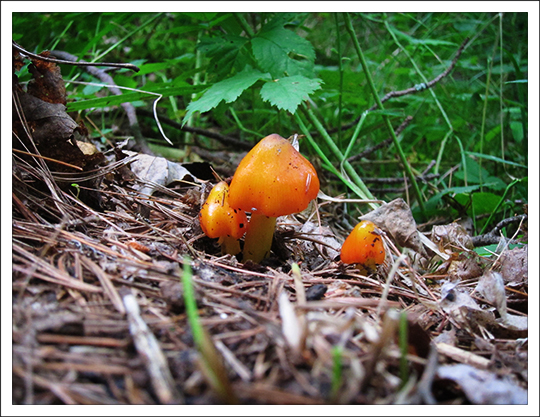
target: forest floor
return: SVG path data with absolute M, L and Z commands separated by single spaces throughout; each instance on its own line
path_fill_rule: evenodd
M 197 216 L 212 184 L 196 168 L 209 168 L 205 163 L 184 165 L 125 151 L 118 144 L 83 152 L 84 129 L 56 107 L 37 106 L 30 94 L 15 86 L 20 118 L 14 122 L 13 212 L 13 404 L 527 404 L 528 372 L 528 308 L 527 245 L 511 249 L 503 244 L 499 253 L 481 257 L 473 251 L 473 238 L 451 219 L 428 233 L 415 224 L 403 199 L 383 204 L 376 217 L 387 248 L 386 263 L 370 271 L 341 263 L 339 250 L 352 225 L 343 221 L 343 201 L 320 199 L 300 214 L 279 218 L 270 256 L 259 264 L 222 254 L 215 240 L 204 236 Z M 204 345 L 197 345 L 186 308 L 185 279 L 193 284 L 200 325 L 204 328 Z M 229 161 L 243 156 L 224 148 L 223 166 L 211 161 L 216 172 L 235 172 Z M 151 166 L 159 167 L 159 176 L 147 173 Z M 517 225 L 526 232 L 526 215 Z M 75 142 L 74 131 L 83 138 Z

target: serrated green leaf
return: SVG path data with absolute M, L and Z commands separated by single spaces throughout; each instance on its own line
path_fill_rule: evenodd
M 201 85 L 199 86 L 184 85 L 175 87 L 174 86 L 146 88 L 146 92 L 131 92 L 120 95 L 115 95 L 67 103 L 67 112 L 78 111 L 93 108 L 101 108 L 109 106 L 119 105 L 126 102 L 132 102 L 144 99 L 155 99 L 158 97 L 154 94 L 149 94 L 150 92 L 159 94 L 163 97 L 188 95 L 202 91 L 206 86 Z
M 261 90 L 261 96 L 264 101 L 268 101 L 280 109 L 286 110 L 294 114 L 299 104 L 308 98 L 308 96 L 320 88 L 321 79 L 309 79 L 300 75 L 294 75 L 296 76 L 282 78 L 265 83 Z
M 255 84 L 259 80 L 264 79 L 268 80 L 271 79 L 270 74 L 263 73 L 256 69 L 246 67 L 243 71 L 232 77 L 214 84 L 197 100 L 192 102 L 188 105 L 186 114 L 183 120 L 184 125 L 194 112 L 198 111 L 202 113 L 210 110 L 218 105 L 222 101 L 229 103 L 234 101 L 241 95 L 243 91 Z
M 297 75 L 310 75 L 313 69 L 313 65 L 315 57 L 314 49 L 310 42 L 293 32 L 282 27 L 275 27 L 269 30 L 264 29 L 253 38 L 251 42 L 253 53 L 258 64 L 263 70 L 271 73 L 274 78 L 279 78 L 286 74 L 290 76 Z
M 209 66 L 213 72 L 225 78 L 230 72 L 233 67 L 239 70 L 245 67 L 250 61 L 245 46 L 249 40 L 243 37 L 229 34 L 211 38 L 203 38 L 197 48 L 208 57 L 211 58 Z

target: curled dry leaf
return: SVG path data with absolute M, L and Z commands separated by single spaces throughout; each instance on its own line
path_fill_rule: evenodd
M 441 297 L 440 304 L 443 309 L 448 313 L 452 312 L 452 311 L 461 307 L 466 307 L 481 310 L 477 303 L 473 300 L 471 296 L 458 287 L 458 283 L 450 282 L 445 282 L 441 288 Z
M 15 75 L 13 89 L 15 96 L 16 109 L 13 113 L 13 131 L 23 144 L 14 142 L 14 147 L 22 150 L 35 149 L 34 144 L 42 156 L 63 162 L 83 168 L 96 165 L 103 160 L 103 154 L 95 150 L 91 152 L 80 147 L 85 143 L 80 138 L 88 134 L 83 124 L 78 124 L 66 113 L 66 94 L 65 85 L 58 66 L 53 63 L 42 61 L 35 59 L 29 67 L 32 77 L 25 92 L 19 84 Z M 66 171 L 66 166 L 62 164 L 54 164 L 50 167 L 55 171 Z M 16 58 L 14 64 L 15 68 L 19 67 L 20 63 Z M 31 135 L 29 139 L 27 132 Z
M 528 247 L 525 246 L 521 248 L 515 248 L 505 252 L 498 258 L 501 265 L 501 272 L 504 282 L 509 283 L 521 283 L 528 284 Z
M 46 102 L 30 94 L 20 91 L 19 93 L 19 100 L 26 119 L 32 131 L 32 136 L 37 145 L 49 143 L 47 144 L 52 145 L 52 140 L 61 141 L 66 141 L 70 139 L 79 126 L 66 112 L 66 108 L 63 104 Z M 19 137 L 24 137 L 22 131 Z M 18 125 L 13 126 L 18 128 Z
M 421 243 L 416 223 L 411 212 L 410 208 L 403 199 L 399 198 L 381 206 L 369 213 L 360 217 L 360 220 L 369 220 L 385 231 L 390 234 L 394 241 L 400 246 L 409 248 L 425 256 L 425 251 Z
M 300 355 L 301 349 L 301 344 L 303 331 L 298 317 L 296 314 L 293 304 L 289 301 L 286 291 L 281 292 L 278 300 L 279 306 L 279 311 L 282 321 L 282 331 L 286 341 L 296 355 Z
M 172 162 L 162 157 L 158 157 L 144 154 L 139 154 L 129 151 L 122 151 L 129 156 L 136 156 L 131 164 L 131 171 L 138 176 L 142 183 L 134 186 L 140 193 L 150 196 L 160 186 L 165 187 L 176 181 L 192 180 L 193 176 L 182 164 Z
M 519 316 L 511 314 L 506 314 L 505 316 L 497 320 L 500 326 L 508 330 L 512 331 L 513 335 L 517 336 L 526 336 L 526 332 L 528 331 L 528 317 L 524 316 Z M 523 335 L 519 333 L 523 332 Z M 518 334 L 515 334 L 516 331 Z
M 481 327 L 489 330 L 500 337 L 526 337 L 528 326 L 528 319 L 524 316 L 511 315 L 506 312 L 506 299 L 504 291 L 504 286 L 501 282 L 500 274 L 490 272 L 485 274 L 482 278 L 477 290 L 483 294 L 486 299 L 497 307 L 501 318 L 496 319 L 492 311 L 480 307 L 468 293 L 461 289 L 457 288 L 458 283 L 446 282 L 441 288 L 441 299 L 439 303 L 442 309 L 462 325 L 472 331 Z
M 481 309 L 481 308 L 468 293 L 457 287 L 458 283 L 446 282 L 441 288 L 441 296 L 440 305 L 443 310 L 452 316 L 461 324 L 471 330 L 478 328 L 478 326 L 487 327 L 491 327 L 496 326 L 495 317 L 491 311 Z
M 471 236 L 467 232 L 465 228 L 460 223 L 455 222 L 450 224 L 439 226 L 434 226 L 432 230 L 432 240 L 440 245 L 440 247 L 456 247 L 461 250 L 469 250 L 474 248 Z
M 478 264 L 475 258 L 467 258 L 463 256 L 459 256 L 458 259 L 451 261 L 447 271 L 448 275 L 454 279 L 461 280 L 466 280 L 474 278 L 481 276 L 483 272 L 482 268 Z
M 62 78 L 60 68 L 54 63 L 36 59 L 34 59 L 28 69 L 33 76 L 28 85 L 28 93 L 41 100 L 50 103 L 59 103 L 65 105 L 66 103 L 66 91 L 64 82 Z M 47 51 L 40 54 L 45 57 L 49 57 L 49 52 Z
M 507 306 L 504 282 L 500 273 L 492 271 L 486 271 L 480 278 L 476 290 L 482 294 L 486 300 L 496 307 L 503 320 L 507 314 Z
M 507 405 L 527 404 L 528 398 L 527 391 L 514 383 L 508 377 L 498 375 L 495 373 L 478 369 L 466 364 L 457 364 L 440 366 L 437 371 L 437 376 L 442 379 L 448 379 L 458 383 L 467 397 L 473 404 Z
M 302 243 L 304 251 L 308 253 L 314 251 L 314 245 L 317 245 L 320 249 L 325 257 L 332 259 L 336 258 L 339 254 L 341 245 L 336 239 L 334 234 L 330 228 L 325 226 L 320 227 L 315 222 L 307 221 L 301 226 L 300 233 L 308 235 L 311 239 L 324 243 L 321 245 L 307 240 L 303 240 Z

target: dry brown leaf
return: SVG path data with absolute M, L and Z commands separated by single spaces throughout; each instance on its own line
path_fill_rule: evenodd
M 459 384 L 465 394 L 473 404 L 507 405 L 527 404 L 528 398 L 527 391 L 514 383 L 508 377 L 500 376 L 494 373 L 478 369 L 466 364 L 457 364 L 440 366 L 437 371 L 437 377 L 444 379 L 449 379 Z
M 178 181 L 189 180 L 193 180 L 192 174 L 185 168 L 181 164 L 169 161 L 166 158 L 143 154 L 139 154 L 129 151 L 122 151 L 129 156 L 136 156 L 131 164 L 131 169 L 133 173 L 139 177 L 143 184 L 135 184 L 134 186 L 140 193 L 151 196 L 156 189 L 160 186 L 166 187 L 172 183 Z
M 456 222 L 446 225 L 434 226 L 432 230 L 432 240 L 437 243 L 442 247 L 446 248 L 449 247 L 454 247 L 463 250 L 469 250 L 474 248 L 471 236 L 467 232 L 465 228 L 460 224 Z
M 515 248 L 505 252 L 498 258 L 501 265 L 501 273 L 505 283 L 528 283 L 528 245 L 521 248 Z
M 410 208 L 403 199 L 399 198 L 381 206 L 369 213 L 360 217 L 360 220 L 370 220 L 386 232 L 390 234 L 394 241 L 400 246 L 409 248 L 425 256 L 425 251 L 421 243 L 416 223 L 411 212 Z
M 476 290 L 482 294 L 486 300 L 496 307 L 499 313 L 503 319 L 507 316 L 507 306 L 505 288 L 501 273 L 490 271 L 486 271 L 480 278 L 477 285 Z

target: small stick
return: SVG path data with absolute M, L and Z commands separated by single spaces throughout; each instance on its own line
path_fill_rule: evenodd
M 40 155 L 33 153 L 27 152 L 17 149 L 13 148 L 12 151 L 18 153 L 37 158 L 40 158 L 45 160 L 63 165 L 83 172 L 83 168 L 82 168 L 78 166 L 74 165 L 58 160 Z
M 389 145 L 393 142 L 391 137 L 383 141 L 378 144 L 366 149 L 358 154 L 353 156 L 348 159 L 349 163 L 360 159 L 374 152 L 379 149 Z M 400 134 L 410 123 L 414 118 L 411 116 L 407 116 L 403 122 L 395 129 L 396 136 Z
M 170 404 L 183 403 L 184 400 L 180 392 L 176 389 L 174 381 L 165 357 L 156 338 L 141 316 L 139 306 L 136 300 L 130 290 L 123 291 L 122 297 L 129 324 L 129 330 L 133 338 L 134 344 L 147 369 L 155 393 L 162 404 Z
M 393 97 L 398 97 L 409 94 L 417 93 L 426 89 L 433 87 L 436 83 L 440 81 L 450 73 L 456 65 L 459 58 L 469 41 L 469 38 L 466 38 L 461 45 L 456 53 L 456 55 L 448 68 L 442 73 L 431 81 L 426 84 L 420 84 L 405 90 L 388 92 L 381 100 L 381 104 Z M 360 115 L 357 119 L 343 126 L 327 130 L 329 134 L 337 132 L 339 129 L 344 130 L 349 129 L 356 125 L 362 117 Z M 366 111 L 369 112 L 377 108 L 377 104 L 376 104 Z M 311 135 L 317 135 L 319 132 L 312 132 Z
M 138 67 L 132 64 L 118 63 L 93 63 L 81 61 L 77 62 L 69 61 L 47 57 L 35 54 L 30 52 L 26 50 L 15 42 L 12 41 L 13 46 L 16 50 L 30 58 L 59 64 L 63 64 L 81 66 L 106 66 L 113 67 L 130 69 L 136 72 L 141 71 Z

